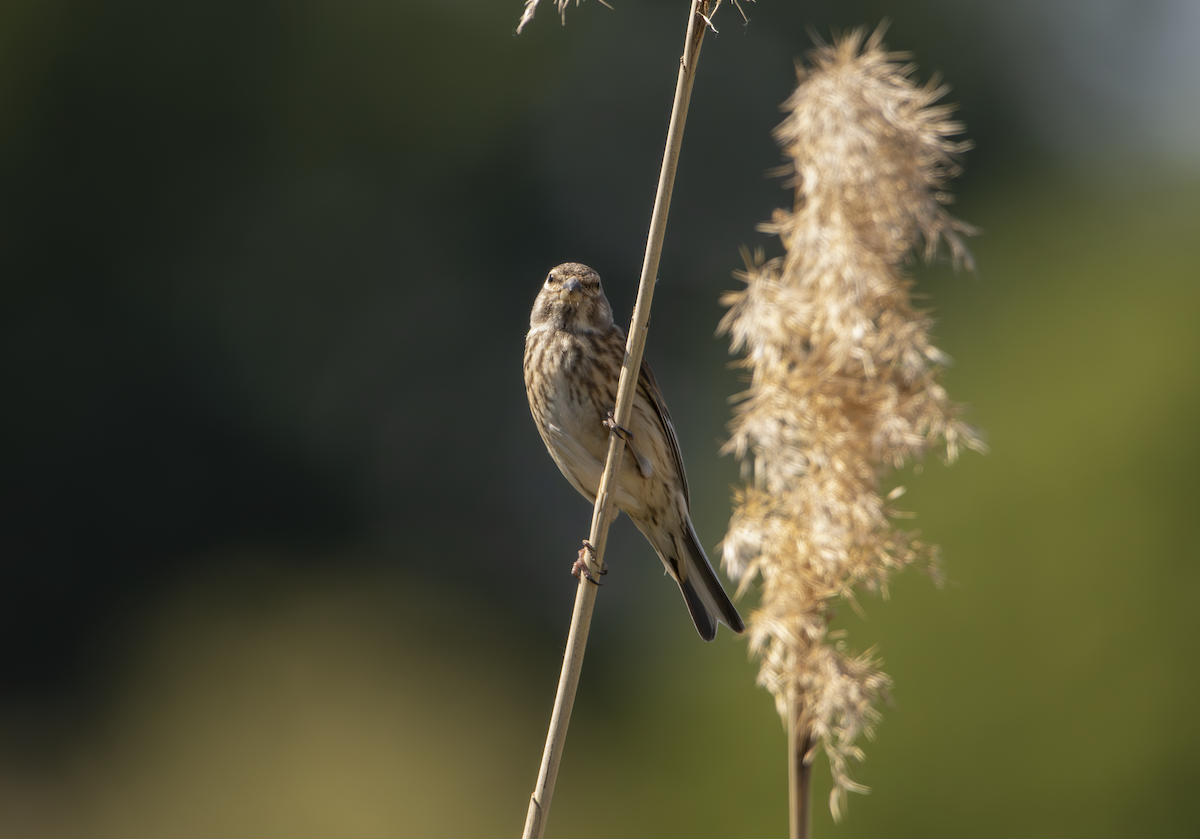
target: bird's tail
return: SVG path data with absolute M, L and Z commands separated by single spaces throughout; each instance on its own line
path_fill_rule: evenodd
M 744 623 L 727 595 L 700 545 L 689 517 L 685 518 L 686 527 L 683 537 L 674 540 L 681 556 L 675 577 L 697 630 L 704 641 L 713 641 L 717 631 L 717 621 L 723 622 L 738 634 L 744 631 Z

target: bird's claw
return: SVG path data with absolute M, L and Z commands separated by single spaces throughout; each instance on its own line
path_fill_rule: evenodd
M 603 421 L 603 424 L 614 432 L 623 439 L 628 440 L 632 440 L 634 435 L 631 431 L 620 426 L 616 423 L 614 413 L 610 410 Z
M 583 554 L 585 550 L 593 556 L 593 559 L 596 555 L 596 549 L 590 541 L 585 539 L 586 540 L 582 540 L 583 547 L 579 553 L 579 557 L 583 559 Z M 601 562 L 600 575 L 607 575 L 608 571 L 606 563 Z
M 572 567 L 571 575 L 578 579 L 581 574 L 590 582 L 598 586 L 603 585 L 593 576 L 588 567 L 585 554 L 590 553 L 594 559 L 596 552 L 594 546 L 587 540 L 583 540 L 583 547 L 579 550 L 577 558 Z M 606 564 L 601 563 L 600 576 L 607 575 L 608 571 Z
M 598 586 L 603 586 L 592 574 L 587 567 L 586 560 L 580 558 L 573 563 L 571 573 L 577 580 L 581 575 L 590 582 Z

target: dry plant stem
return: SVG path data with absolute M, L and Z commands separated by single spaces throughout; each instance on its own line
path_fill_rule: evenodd
M 629 331 L 625 357 L 620 376 L 615 412 L 616 426 L 628 426 L 644 347 L 652 299 L 687 112 L 705 26 L 704 14 L 709 11 L 709 0 L 693 0 L 663 161 L 655 201 L 636 303 Z M 562 670 L 537 784 L 531 799 L 522 839 L 541 839 L 544 833 L 571 712 L 578 684 L 592 614 L 598 589 L 581 574 Z M 606 464 L 597 495 L 589 540 L 596 550 L 584 553 L 592 576 L 599 578 L 609 526 L 613 517 L 613 491 L 626 442 L 621 435 L 611 432 Z
M 809 839 L 811 832 L 811 788 L 812 764 L 804 759 L 812 746 L 809 738 L 805 733 L 809 725 L 803 718 L 803 699 L 793 694 L 789 701 L 787 725 L 788 729 L 789 818 L 789 834 L 791 839 Z

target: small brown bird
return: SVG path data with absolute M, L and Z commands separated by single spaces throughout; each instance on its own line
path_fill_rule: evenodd
M 626 343 L 625 333 L 613 320 L 611 308 L 602 289 L 599 275 L 585 264 L 565 263 L 551 270 L 533 306 L 524 357 L 524 378 L 532 415 L 551 456 L 574 488 L 594 504 L 607 455 L 609 430 Z M 648 364 L 643 359 L 627 435 L 627 443 L 614 502 L 644 534 L 679 587 L 699 635 L 708 642 L 715 638 L 718 619 L 740 634 L 745 626 L 716 576 L 697 539 L 689 514 L 689 493 L 683 462 L 666 404 Z

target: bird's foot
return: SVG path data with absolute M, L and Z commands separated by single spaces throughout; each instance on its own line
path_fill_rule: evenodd
M 614 413 L 609 410 L 602 424 L 610 429 L 623 439 L 629 441 L 633 439 L 633 433 L 627 429 L 620 426 L 616 423 Z
M 583 547 L 579 553 L 579 557 L 582 559 L 585 551 L 591 554 L 594 558 L 596 555 L 596 549 L 590 541 L 586 539 L 582 541 Z M 600 573 L 602 576 L 608 573 L 607 565 L 602 562 L 601 564 Z
M 587 540 L 583 540 L 583 546 L 578 553 L 577 560 L 573 563 L 571 572 L 574 577 L 578 579 L 581 574 L 590 582 L 598 586 L 603 585 L 597 581 L 588 568 L 586 554 L 590 553 L 594 559 L 596 552 L 594 546 Z M 606 564 L 601 563 L 600 576 L 607 575 L 608 571 Z
M 626 441 L 626 445 L 633 457 L 643 478 L 650 478 L 654 472 L 653 467 L 646 459 L 641 456 L 635 447 L 633 442 L 634 434 L 629 430 L 617 425 L 613 412 L 609 410 L 603 424 L 614 432 L 619 437 Z

